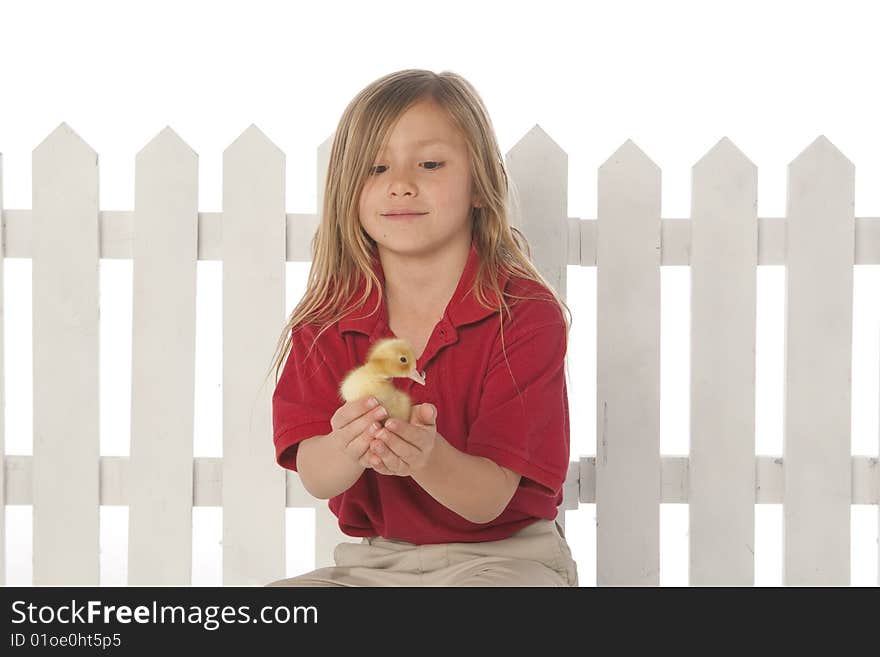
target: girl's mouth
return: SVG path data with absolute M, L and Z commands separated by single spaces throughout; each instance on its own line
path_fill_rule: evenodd
M 407 214 L 391 214 L 383 215 L 385 218 L 393 220 L 399 220 L 412 219 L 421 216 L 423 216 L 428 213 L 411 213 Z

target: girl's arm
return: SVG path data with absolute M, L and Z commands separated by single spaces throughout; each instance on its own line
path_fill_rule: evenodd
M 438 433 L 430 461 L 422 470 L 411 475 L 416 482 L 437 501 L 467 520 L 480 524 L 491 522 L 506 508 L 517 488 L 518 480 L 510 478 L 500 466 L 489 458 L 467 454 L 457 449 Z
M 365 468 L 352 460 L 331 442 L 329 433 L 306 439 L 300 443 L 297 450 L 296 465 L 304 486 L 309 493 L 319 499 L 328 499 L 340 494 L 349 488 L 359 479 Z

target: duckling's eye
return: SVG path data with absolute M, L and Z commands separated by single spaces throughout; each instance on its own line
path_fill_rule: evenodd
M 406 357 L 401 355 L 400 360 L 402 363 L 406 363 L 407 361 Z

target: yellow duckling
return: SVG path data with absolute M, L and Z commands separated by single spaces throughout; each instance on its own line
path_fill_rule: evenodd
M 373 395 L 388 412 L 388 416 L 407 422 L 410 420 L 411 402 L 410 396 L 395 387 L 389 379 L 399 377 L 408 377 L 421 385 L 425 385 L 424 373 L 419 373 L 416 369 L 416 355 L 407 341 L 397 338 L 387 338 L 377 341 L 368 351 L 366 363 L 352 370 L 345 375 L 340 387 L 340 396 L 347 402 Z

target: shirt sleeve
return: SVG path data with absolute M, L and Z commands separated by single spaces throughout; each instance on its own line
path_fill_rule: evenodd
M 496 463 L 510 469 L 558 494 L 566 478 L 570 456 L 569 416 L 564 367 L 566 347 L 566 328 L 564 323 L 553 323 L 528 331 L 505 345 L 506 358 L 501 349 L 490 365 L 485 376 L 478 413 L 469 430 L 467 440 L 467 453 L 492 459 Z
M 339 396 L 335 368 L 325 357 L 318 344 L 311 345 L 313 338 L 312 331 L 300 330 L 293 333 L 290 351 L 272 398 L 273 434 L 277 463 L 287 469 L 297 471 L 296 460 L 298 444 L 306 438 L 330 433 L 333 429 L 329 420 L 342 403 Z

